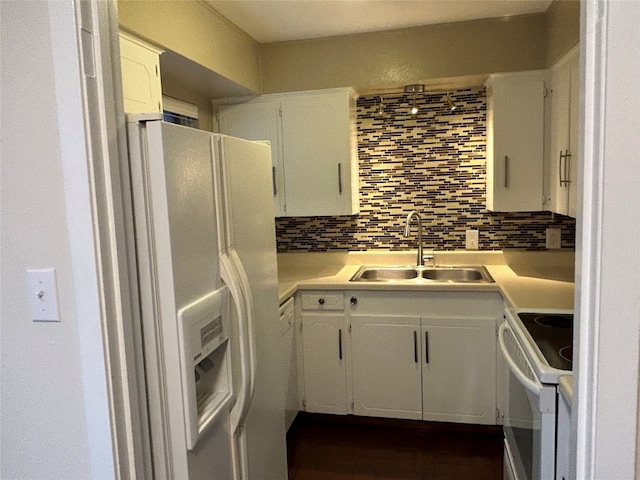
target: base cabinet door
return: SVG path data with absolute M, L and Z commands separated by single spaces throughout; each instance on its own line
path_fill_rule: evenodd
M 422 365 L 423 389 L 423 420 L 483 424 L 496 424 L 496 374 L 495 369 L 496 359 L 495 318 L 436 319 L 422 317 L 423 360 Z
M 355 315 L 351 317 L 352 333 L 352 369 L 354 408 L 353 413 L 359 415 L 395 418 L 422 419 L 422 393 L 420 342 L 420 317 L 402 316 L 365 316 Z
M 347 414 L 347 372 L 346 365 L 348 341 L 346 335 L 344 314 L 319 314 L 303 313 L 302 318 L 304 385 L 304 404 L 307 412 L 319 413 Z

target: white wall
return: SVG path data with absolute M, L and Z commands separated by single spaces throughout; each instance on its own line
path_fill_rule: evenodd
M 0 1 L 2 63 L 1 68 L 1 304 L 0 309 L 1 413 L 1 449 L 0 478 L 39 479 L 114 478 L 113 458 L 106 385 L 106 374 L 102 338 L 89 188 L 73 5 L 71 1 L 48 2 L 44 1 Z M 29 309 L 26 268 L 54 267 L 57 273 L 61 322 L 57 323 L 32 322 Z

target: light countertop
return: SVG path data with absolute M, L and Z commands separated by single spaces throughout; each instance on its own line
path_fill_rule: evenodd
M 307 253 L 279 254 L 278 262 L 279 276 L 279 293 L 281 303 L 299 290 L 389 290 L 421 291 L 499 291 L 514 309 L 544 309 L 569 310 L 573 309 L 574 286 L 573 281 L 573 252 L 560 251 L 552 252 L 510 252 L 504 256 L 502 252 L 435 252 L 436 265 L 484 265 L 495 280 L 494 284 L 450 284 L 404 283 L 348 282 L 361 265 L 415 265 L 415 252 L 399 252 L 372 251 L 368 252 Z
M 573 392 L 573 376 L 569 375 L 566 375 L 559 378 L 559 390 L 570 406 L 572 404 Z

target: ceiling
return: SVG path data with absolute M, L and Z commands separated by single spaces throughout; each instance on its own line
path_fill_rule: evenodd
M 270 43 L 385 30 L 426 25 L 545 12 L 553 0 L 203 0 L 260 43 Z

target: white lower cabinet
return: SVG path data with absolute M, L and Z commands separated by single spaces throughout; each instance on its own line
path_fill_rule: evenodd
M 424 348 L 424 359 L 422 363 L 423 401 L 423 420 L 442 421 L 479 424 L 496 424 L 496 339 L 495 332 L 496 318 L 487 316 L 482 318 L 422 318 L 422 337 Z
M 346 291 L 344 295 L 346 311 L 320 312 L 316 309 L 302 310 L 304 366 L 304 385 L 307 411 L 327 413 L 352 413 L 356 415 L 481 424 L 496 424 L 496 329 L 502 309 L 502 297 L 496 292 L 422 292 Z M 308 306 L 313 307 L 315 302 L 309 301 Z
M 295 324 L 294 303 L 294 299 L 290 298 L 280 306 L 280 324 L 281 344 L 283 359 L 285 390 L 285 427 L 288 430 L 296 416 L 298 411 L 298 388 L 297 355 L 294 322 Z
M 303 404 L 306 411 L 318 413 L 348 414 L 347 397 L 347 359 L 349 348 L 347 325 L 343 310 L 343 292 L 333 292 L 326 294 L 305 293 L 301 295 L 302 312 L 301 316 L 303 351 L 303 379 L 304 387 Z
M 353 413 L 357 415 L 414 419 L 422 419 L 422 390 L 419 340 L 420 330 L 420 317 L 392 316 L 367 316 L 355 315 L 351 317 L 352 347 L 352 369 L 354 406 Z

